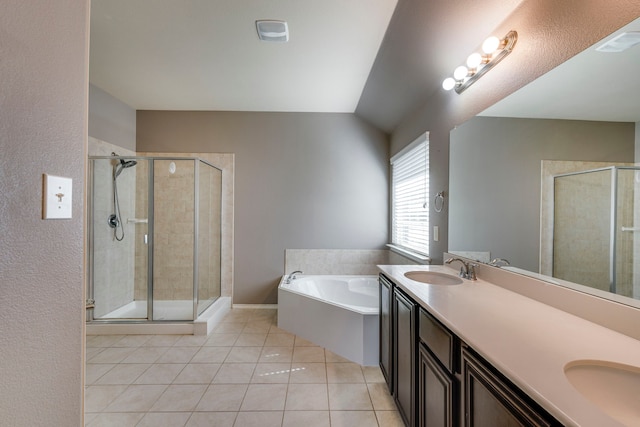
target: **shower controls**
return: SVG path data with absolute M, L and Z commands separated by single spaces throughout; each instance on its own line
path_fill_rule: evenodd
M 118 217 L 114 214 L 113 214 L 108 217 L 108 224 L 110 228 L 114 229 L 118 227 L 119 223 Z
M 43 219 L 72 219 L 72 179 L 69 178 L 45 174 L 43 176 Z

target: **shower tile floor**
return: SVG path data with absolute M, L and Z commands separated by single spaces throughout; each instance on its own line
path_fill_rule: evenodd
M 240 308 L 231 310 L 209 336 L 177 335 L 87 335 L 86 355 L 85 426 L 116 426 L 191 427 L 195 426 L 238 427 L 302 426 L 307 427 L 399 427 L 403 425 L 379 368 L 360 366 L 308 341 L 276 327 L 277 310 Z

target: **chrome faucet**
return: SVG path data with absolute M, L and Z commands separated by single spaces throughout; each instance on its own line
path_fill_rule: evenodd
M 285 283 L 289 284 L 293 280 L 295 279 L 295 275 L 299 273 L 302 274 L 304 273 L 301 271 L 294 271 L 288 275 L 286 280 Z
M 470 280 L 477 280 L 475 269 L 477 265 L 472 263 L 468 263 L 463 260 L 459 258 L 450 258 L 445 261 L 445 264 L 450 264 L 455 261 L 459 261 L 462 265 L 460 269 L 459 276 L 462 278 Z
M 510 266 L 510 264 L 508 260 L 501 258 L 496 258 L 492 260 L 487 264 L 489 265 L 497 267 L 506 266 Z

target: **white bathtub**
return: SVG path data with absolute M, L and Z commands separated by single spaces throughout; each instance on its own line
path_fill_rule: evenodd
M 379 294 L 377 276 L 310 276 L 300 275 L 290 283 L 286 283 L 286 275 L 282 278 L 278 290 L 278 327 L 324 347 L 333 352 L 356 363 L 367 366 L 378 365 L 379 325 Z

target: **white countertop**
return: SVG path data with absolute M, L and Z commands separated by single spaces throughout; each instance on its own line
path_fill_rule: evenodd
M 413 281 L 404 277 L 404 272 L 417 270 L 442 272 L 455 275 L 458 271 L 446 266 L 380 265 L 379 269 L 415 300 L 482 356 L 559 421 L 567 426 L 596 427 L 622 426 L 621 422 L 616 421 L 580 394 L 569 382 L 565 376 L 564 369 L 568 363 L 578 360 L 603 360 L 621 364 L 640 367 L 640 341 L 482 280 L 472 281 L 465 280 L 462 285 L 429 285 Z

